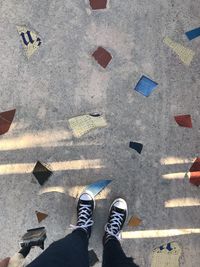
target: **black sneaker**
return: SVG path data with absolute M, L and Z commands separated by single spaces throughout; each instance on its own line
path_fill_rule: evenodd
M 110 211 L 108 221 L 106 225 L 105 226 L 105 233 L 103 239 L 103 244 L 105 245 L 106 242 L 110 239 L 117 238 L 119 241 L 120 237 L 120 234 L 125 222 L 128 215 L 128 209 L 126 201 L 124 199 L 118 198 L 112 204 L 110 208 Z
M 83 229 L 88 235 L 88 239 L 91 235 L 91 229 L 94 222 L 92 219 L 93 212 L 95 207 L 95 202 L 93 197 L 88 193 L 83 193 L 79 198 L 77 206 L 77 222 L 76 226 L 72 225 L 70 225 L 72 229 L 76 230 L 77 229 Z

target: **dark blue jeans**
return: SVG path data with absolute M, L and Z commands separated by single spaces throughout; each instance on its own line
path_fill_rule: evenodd
M 89 267 L 88 244 L 88 240 L 87 235 L 84 231 L 79 229 L 74 231 L 70 234 L 64 238 L 51 244 L 42 254 L 26 267 Z M 116 239 L 110 239 L 104 247 L 103 258 L 103 262 L 102 267 L 138 267 L 135 263 L 134 265 L 132 258 L 128 258 L 124 253 L 118 240 Z

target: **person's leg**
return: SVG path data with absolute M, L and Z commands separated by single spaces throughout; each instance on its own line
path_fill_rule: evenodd
M 105 267 L 137 267 L 139 266 L 134 263 L 132 258 L 126 256 L 123 250 L 119 241 L 120 233 L 126 220 L 128 209 L 125 200 L 121 199 L 116 199 L 112 204 L 110 210 L 108 221 L 108 222 L 105 227 L 105 233 L 103 239 L 103 248 L 104 246 L 103 255 L 103 262 L 102 266 Z
M 94 199 L 88 194 L 82 194 L 79 199 L 77 207 L 77 216 L 78 218 L 76 226 L 71 227 L 75 230 L 71 234 L 60 240 L 55 242 L 37 258 L 31 263 L 26 267 L 46 267 L 44 266 L 53 267 L 89 267 L 88 244 L 89 239 L 91 234 L 91 228 L 93 224 L 92 218 L 94 207 Z
M 108 242 L 104 245 L 103 256 L 103 267 L 139 267 L 132 261 L 134 260 L 130 257 L 127 257 L 124 252 L 119 241 L 118 240 L 113 238 L 113 239 L 108 240 Z
M 89 267 L 88 252 L 88 239 L 87 234 L 86 232 L 81 230 L 82 229 L 77 229 L 70 234 L 64 238 L 55 242 L 48 247 L 42 254 L 26 267 L 43 267 L 41 266 L 55 267 L 59 266 L 60 267 L 75 267 L 73 266 L 82 267 Z

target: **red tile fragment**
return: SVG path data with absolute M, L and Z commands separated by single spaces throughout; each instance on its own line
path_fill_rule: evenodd
M 190 183 L 195 184 L 193 185 L 199 186 L 200 184 L 200 158 L 196 158 L 195 162 L 194 162 L 189 171 L 190 171 Z
M 181 115 L 173 117 L 175 118 L 175 120 L 179 126 L 183 127 L 192 128 L 192 120 L 190 115 Z
M 48 215 L 47 214 L 36 211 L 37 212 L 35 212 L 38 220 L 38 224 L 39 223 L 48 217 Z
M 5 134 L 7 132 L 8 132 L 9 129 L 13 120 L 16 110 L 14 109 L 12 110 L 11 110 L 4 112 L 0 113 L 0 135 Z
M 90 5 L 93 10 L 101 9 L 105 9 L 107 6 L 107 0 L 88 0 L 90 1 Z
M 111 61 L 112 57 L 111 55 L 108 51 L 101 47 L 98 47 L 97 49 L 92 55 L 99 64 L 104 68 L 106 68 L 110 61 Z

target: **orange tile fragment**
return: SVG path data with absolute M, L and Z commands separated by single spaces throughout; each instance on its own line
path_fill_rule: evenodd
M 139 226 L 141 224 L 142 220 L 139 218 L 135 216 L 132 216 L 128 223 L 128 226 L 135 227 Z

